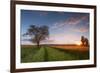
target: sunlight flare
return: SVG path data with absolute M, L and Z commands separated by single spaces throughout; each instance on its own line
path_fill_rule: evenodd
M 79 41 L 75 43 L 77 44 L 75 45 L 79 45 L 79 47 L 82 43 Z

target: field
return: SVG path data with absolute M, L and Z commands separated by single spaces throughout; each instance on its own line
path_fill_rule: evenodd
M 41 48 L 37 48 L 36 46 L 28 45 L 22 45 L 21 48 L 21 61 L 22 63 L 33 62 L 41 62 L 56 61 L 61 61 L 76 60 L 84 60 L 89 59 L 89 47 L 76 46 L 74 45 L 75 46 L 69 45 L 65 45 L 67 46 L 63 45 L 55 45 L 51 46 L 53 45 L 49 46 L 41 46 Z

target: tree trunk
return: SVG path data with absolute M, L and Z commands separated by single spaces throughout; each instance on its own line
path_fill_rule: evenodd
M 37 43 L 37 47 L 40 48 L 40 42 L 38 41 Z

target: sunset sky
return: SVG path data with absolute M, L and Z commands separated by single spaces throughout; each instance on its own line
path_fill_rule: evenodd
M 67 12 L 62 12 L 48 11 L 44 11 L 28 10 L 21 10 L 21 44 L 27 44 L 25 45 L 33 44 L 29 41 L 30 37 L 28 36 L 22 36 L 25 32 L 26 34 L 26 32 L 30 25 L 34 25 L 39 26 L 45 25 L 49 27 L 49 32 L 50 32 L 48 40 L 43 41 L 40 43 L 45 44 L 75 44 L 80 41 L 82 35 L 83 36 L 84 36 L 89 39 L 89 13 L 83 13 Z

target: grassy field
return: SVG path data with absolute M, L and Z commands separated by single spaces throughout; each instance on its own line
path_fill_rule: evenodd
M 75 60 L 84 60 L 89 59 L 89 50 L 84 50 L 86 51 L 80 50 L 72 50 L 71 48 L 71 50 L 67 48 L 59 47 L 55 46 L 57 47 L 51 46 L 43 46 L 40 48 L 36 48 L 35 46 L 31 46 L 27 45 L 28 46 L 23 45 L 25 46 L 21 46 L 21 61 L 22 63 L 33 62 L 40 62 L 55 61 L 60 61 Z M 73 49 L 75 49 L 74 46 Z

